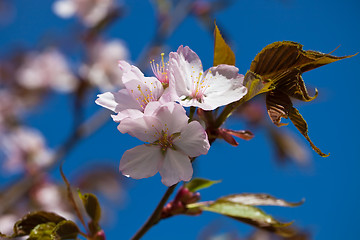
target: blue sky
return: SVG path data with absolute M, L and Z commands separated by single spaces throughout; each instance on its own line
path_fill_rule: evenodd
M 360 65 L 359 55 L 320 68 L 304 74 L 303 77 L 309 88 L 317 87 L 319 91 L 319 97 L 311 103 L 296 102 L 295 105 L 309 124 L 309 133 L 311 138 L 321 150 L 332 153 L 329 158 L 322 158 L 312 151 L 301 135 L 291 124 L 286 128 L 299 138 L 310 150 L 312 157 L 312 167 L 303 170 L 293 163 L 281 168 L 274 162 L 274 151 L 264 131 L 256 131 L 254 140 L 241 142 L 237 148 L 217 140 L 207 155 L 196 160 L 195 166 L 196 176 L 217 180 L 221 179 L 222 183 L 201 192 L 203 200 L 211 200 L 227 194 L 246 192 L 268 193 L 277 197 L 292 201 L 307 200 L 302 206 L 295 208 L 268 207 L 265 211 L 282 220 L 287 221 L 295 220 L 295 224 L 311 231 L 315 239 L 354 239 L 358 236 L 357 217 L 360 213 L 358 202 L 360 195 L 360 158 L 358 152 L 360 141 L 358 94 L 360 83 L 357 71 Z M 303 44 L 305 50 L 315 50 L 323 52 L 330 52 L 340 45 L 334 54 L 338 56 L 349 55 L 360 52 L 360 3 L 355 0 L 320 0 L 316 1 L 306 0 L 245 0 L 236 2 L 227 9 L 216 14 L 217 21 L 229 38 L 236 56 L 236 66 L 245 74 L 252 60 L 263 47 L 275 41 L 290 40 Z M 0 51 L 3 55 L 8 49 L 20 43 L 30 48 L 37 47 L 45 31 L 50 31 L 54 35 L 71 34 L 71 26 L 76 20 L 63 20 L 52 14 L 50 1 L 41 2 L 14 0 L 17 11 L 16 17 L 11 24 L 0 28 Z M 105 225 L 108 239 L 130 238 L 148 217 L 167 188 L 161 184 L 159 175 L 155 177 L 138 181 L 130 180 L 130 186 L 125 206 L 117 208 L 116 223 Z M 110 121 L 95 134 L 84 141 L 69 155 L 65 164 L 65 171 L 70 175 L 75 174 L 73 169 L 79 169 L 99 160 L 107 162 L 116 169 L 123 152 L 140 143 L 127 135 L 122 135 L 116 129 L 116 124 Z M 131 54 L 131 60 L 135 62 L 153 35 L 155 24 L 153 7 L 148 1 L 134 0 L 125 2 L 128 6 L 127 15 L 107 30 L 104 35 L 110 39 L 121 39 L 126 42 Z M 178 216 L 161 222 L 147 233 L 144 239 L 195 239 L 207 224 L 215 223 L 228 229 L 236 229 L 242 234 L 247 234 L 251 228 L 241 223 L 210 213 L 196 217 Z M 40 129 L 47 138 L 50 146 L 56 147 L 69 133 L 71 128 L 71 112 L 69 108 L 70 100 L 61 95 L 54 95 L 28 119 L 29 124 Z M 200 56 L 206 69 L 212 65 L 213 45 L 213 38 L 194 17 L 188 17 L 173 34 L 166 43 L 168 50 L 175 51 L 179 45 L 188 45 Z M 100 108 L 94 103 L 97 92 L 93 92 L 87 99 L 87 114 L 94 112 Z M 237 129 L 243 129 L 244 125 L 231 118 L 227 125 Z M 54 128 L 53 123 L 62 118 L 62 125 Z

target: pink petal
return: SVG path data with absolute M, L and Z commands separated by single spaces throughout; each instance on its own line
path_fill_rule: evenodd
M 179 104 L 173 102 L 169 102 L 160 106 L 154 113 L 153 117 L 154 116 L 159 119 L 162 123 L 163 125 L 163 129 L 167 131 L 169 135 L 177 132 L 179 132 L 185 127 L 188 125 L 188 119 L 189 119 L 184 108 Z
M 152 116 L 143 116 L 143 117 L 135 119 L 127 118 L 123 119 L 118 126 L 118 130 L 122 133 L 127 133 L 141 140 L 142 141 L 149 143 L 153 143 L 154 141 L 158 140 L 162 129 L 162 123 L 156 118 Z
M 164 90 L 162 85 L 160 81 L 153 77 L 144 77 L 141 79 L 134 79 L 130 80 L 125 83 L 124 83 L 126 88 L 128 89 L 129 93 L 133 98 L 134 100 L 138 102 L 139 106 L 143 109 L 144 109 L 147 103 L 151 101 L 157 101 L 161 96 Z
M 149 102 L 145 108 L 144 111 L 144 115 L 150 115 L 148 116 L 154 115 L 155 111 L 160 107 L 163 105 L 162 104 L 160 101 L 155 101 L 153 102 Z
M 159 170 L 160 174 L 162 177 L 162 183 L 166 185 L 167 186 L 171 186 L 179 182 L 180 181 L 189 181 L 191 178 L 193 174 L 193 170 L 192 165 L 188 156 L 181 152 L 170 149 L 169 148 L 166 152 L 165 158 L 162 165 L 161 169 Z
M 142 95 L 139 91 L 138 86 L 140 85 L 141 88 L 144 94 L 150 94 L 150 92 L 145 92 L 150 90 L 156 100 L 158 100 L 161 96 L 163 91 L 163 87 L 162 84 L 157 78 L 153 77 L 145 77 L 141 70 L 136 67 L 136 66 L 131 65 L 129 71 L 129 65 L 124 68 L 128 71 L 124 71 L 123 75 L 122 80 L 127 89 L 132 90 L 133 90 L 135 95 L 134 96 L 135 99 Z
M 191 157 L 195 157 L 200 155 L 207 154 L 208 151 L 210 147 L 206 132 L 199 122 L 195 121 L 191 121 L 182 131 L 180 137 L 179 137 L 174 140 L 175 148 L 183 152 L 187 155 Z
M 120 60 L 118 63 L 118 65 L 122 72 L 127 72 L 131 70 L 131 65 L 127 62 L 123 60 Z
M 120 166 L 119 168 L 123 175 L 125 175 L 135 179 L 138 179 L 150 177 L 154 175 L 158 172 L 161 161 L 163 157 L 159 147 L 150 145 L 141 145 L 126 151 L 123 155 L 120 161 Z
M 140 69 L 133 65 L 131 65 L 127 62 L 123 60 L 120 60 L 119 63 L 119 67 L 123 72 L 122 82 L 125 84 L 127 82 L 136 79 L 140 79 L 144 78 L 144 74 L 142 73 Z
M 139 110 L 135 109 L 128 109 L 120 112 L 116 115 L 111 115 L 113 121 L 118 122 L 119 122 L 126 118 L 130 118 L 135 119 L 143 117 L 144 114 Z

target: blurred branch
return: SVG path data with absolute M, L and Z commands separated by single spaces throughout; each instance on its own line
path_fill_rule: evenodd
M 101 21 L 93 27 L 91 28 L 85 33 L 84 38 L 85 42 L 91 41 L 92 40 L 103 31 L 113 23 L 120 17 L 122 16 L 124 12 L 124 8 L 120 6 L 121 7 L 117 7 L 111 10 L 108 15 L 104 17 Z
M 148 60 L 152 55 L 159 54 L 161 50 L 161 46 L 163 45 L 166 40 L 183 21 L 189 14 L 191 9 L 192 0 L 184 0 L 179 2 L 174 8 L 171 13 L 171 18 L 160 22 L 157 27 L 156 32 L 153 38 L 148 45 L 143 51 L 140 56 L 138 62 L 138 67 L 141 69 L 145 69 L 148 63 Z M 154 47 L 160 47 L 157 49 L 153 52 Z
M 102 127 L 110 118 L 107 110 L 101 109 L 77 128 L 73 133 L 65 142 L 55 153 L 51 165 L 45 168 L 40 172 L 35 175 L 29 175 L 21 178 L 15 181 L 6 189 L 2 191 L 3 193 L 0 197 L 0 214 L 2 214 L 18 201 L 21 197 L 27 193 L 37 182 L 41 181 L 47 172 L 57 166 L 60 160 L 66 157 L 74 148 L 79 142 L 81 140 L 89 136 L 94 133 Z

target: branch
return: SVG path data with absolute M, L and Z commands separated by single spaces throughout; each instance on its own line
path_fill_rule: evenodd
M 131 239 L 132 240 L 137 240 L 141 238 L 151 227 L 155 225 L 160 221 L 161 213 L 162 210 L 167 201 L 175 189 L 177 185 L 178 184 L 175 184 L 167 189 L 167 190 L 160 201 L 155 209 L 152 214 L 144 224 L 138 231 Z

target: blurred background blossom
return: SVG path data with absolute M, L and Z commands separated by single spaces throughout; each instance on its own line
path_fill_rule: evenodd
M 122 78 L 122 70 L 118 66 L 118 61 L 123 60 L 129 60 L 129 53 L 125 43 L 119 40 L 111 40 L 106 42 L 100 41 L 93 43 L 89 51 L 91 64 L 87 65 L 84 65 L 81 70 L 83 78 L 88 79 L 90 83 L 100 89 L 101 92 L 118 90 L 124 87 L 124 86 L 121 80 Z
M 77 80 L 71 72 L 67 63 L 64 56 L 59 52 L 55 49 L 47 49 L 42 52 L 30 52 L 24 57 L 23 62 L 17 71 L 17 80 L 19 85 L 30 90 L 47 89 L 51 89 L 57 91 L 66 92 L 70 92 L 74 90 L 77 86 Z
M 24 171 L 30 174 L 36 174 L 39 170 L 48 166 L 51 164 L 53 159 L 51 150 L 46 147 L 45 140 L 41 133 L 35 129 L 28 128 L 24 127 L 15 127 L 15 129 L 11 129 L 11 131 L 3 131 L 0 137 L 0 144 L 2 152 L 2 170 L 3 174 L 7 174 L 17 172 Z
M 90 27 L 95 25 L 105 18 L 110 11 L 114 8 L 114 0 L 59 0 L 54 2 L 53 7 L 54 12 L 60 17 L 64 18 L 68 18 L 76 15 L 86 26 Z

